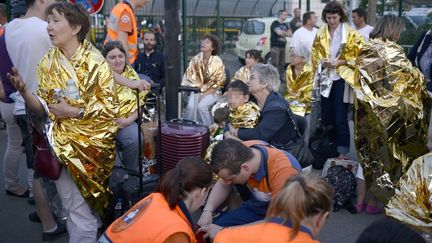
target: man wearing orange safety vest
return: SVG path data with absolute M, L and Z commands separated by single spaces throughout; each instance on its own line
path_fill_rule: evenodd
M 132 64 L 136 60 L 138 53 L 138 34 L 137 23 L 134 11 L 137 9 L 142 8 L 149 3 L 150 0 L 124 0 L 115 5 L 111 12 L 107 25 L 107 35 L 104 43 L 105 45 L 108 41 L 112 41 L 116 40 L 122 43 L 124 48 L 128 54 L 127 63 Z

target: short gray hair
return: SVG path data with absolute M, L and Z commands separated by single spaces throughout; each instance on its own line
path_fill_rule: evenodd
M 252 72 L 256 72 L 258 74 L 259 82 L 262 84 L 268 83 L 268 88 L 269 90 L 274 92 L 278 92 L 281 83 L 279 74 L 276 68 L 269 64 L 265 64 L 259 63 L 255 65 L 254 64 L 252 71 Z
M 291 49 L 291 53 L 295 55 L 295 56 L 299 56 L 304 58 L 306 63 L 307 62 L 308 62 L 310 58 L 310 52 L 308 48 L 305 45 L 301 44 L 300 44 Z

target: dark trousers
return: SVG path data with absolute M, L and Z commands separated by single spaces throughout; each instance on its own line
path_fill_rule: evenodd
M 348 111 L 348 104 L 343 102 L 344 91 L 345 87 L 345 82 L 342 78 L 338 80 L 333 82 L 330 94 L 328 98 L 321 96 L 321 117 L 323 125 L 327 126 L 332 124 L 336 129 L 337 134 L 336 135 L 337 139 L 336 142 L 338 149 L 338 153 L 342 153 L 344 154 L 349 152 L 350 140 L 350 135 L 347 117 Z
M 33 169 L 33 157 L 32 136 L 32 128 L 31 123 L 28 116 L 26 115 L 15 115 L 16 122 L 22 134 L 23 144 L 24 150 L 25 150 L 27 166 L 28 169 Z

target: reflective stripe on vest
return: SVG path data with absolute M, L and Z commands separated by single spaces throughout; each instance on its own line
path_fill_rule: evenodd
M 132 17 L 132 33 L 128 35 L 127 41 L 128 45 L 127 45 L 130 58 L 129 60 L 131 65 L 134 62 L 138 54 L 138 35 L 136 18 L 132 8 L 126 3 L 120 2 L 112 9 L 107 25 L 107 35 L 104 44 L 105 44 L 109 41 L 113 41 L 117 40 L 118 34 L 118 24 L 122 13 L 125 9 Z

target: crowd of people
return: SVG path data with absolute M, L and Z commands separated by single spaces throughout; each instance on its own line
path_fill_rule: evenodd
M 136 171 L 141 138 L 136 120 L 140 118 L 139 109 L 153 82 L 165 87 L 165 56 L 155 49 L 157 37 L 152 31 L 143 34 L 144 51 L 138 50 L 138 25 L 134 11 L 147 5 L 149 0 L 132 0 L 119 2 L 111 11 L 103 49 L 99 50 L 85 38 L 91 27 L 89 13 L 79 4 L 49 0 L 25 0 L 27 10 L 8 23 L 3 20 L 0 7 L 0 52 L 2 56 L 0 68 L 0 112 L 7 125 L 7 144 L 3 167 L 6 195 L 27 198 L 36 205 L 36 212 L 29 214 L 29 220 L 42 222 L 42 241 L 49 241 L 67 232 L 71 243 L 86 242 L 196 242 L 208 237 L 215 242 L 266 242 L 270 234 L 274 242 L 318 242 L 318 236 L 332 212 L 335 190 L 327 180 L 304 172 L 314 159 L 308 148 L 308 141 L 317 126 L 334 127 L 337 158 L 348 161 L 351 141 L 355 143 L 360 162 L 357 172 L 357 200 L 354 206 L 357 213 L 379 214 L 398 189 L 397 184 L 415 158 L 427 153 L 432 141 L 431 99 L 428 93 L 432 74 L 432 34 L 430 30 L 421 37 L 407 57 L 396 43 L 404 27 L 402 20 L 395 16 L 387 15 L 380 18 L 374 27 L 366 24 L 366 12 L 360 8 L 352 10 L 352 27 L 342 4 L 336 1 L 328 2 L 321 13 L 322 27 L 316 28 L 318 16 L 315 12 L 306 12 L 301 17 L 301 9 L 294 9 L 294 18 L 287 24 L 287 10 L 279 10 L 277 20 L 270 25 L 271 64 L 264 64 L 259 50 L 248 50 L 245 54 L 245 64 L 231 78 L 219 53 L 221 44 L 217 37 L 208 34 L 202 38 L 200 52 L 191 59 L 180 84 L 198 89 L 187 98 L 185 116 L 213 129 L 211 146 L 207 158 L 186 157 L 163 176 L 156 191 L 146 196 L 113 222 L 100 235 L 101 222 L 112 196 L 108 183 L 115 164 Z M 53 162 L 61 165 L 54 181 L 43 179 L 47 172 L 36 169 L 40 159 L 38 141 L 34 134 L 42 135 L 50 150 Z M 397 228 L 395 221 L 383 221 L 365 231 L 357 242 L 383 242 L 377 229 L 381 224 Z M 29 187 L 19 183 L 18 168 L 23 146 L 26 156 Z M 54 199 L 46 194 L 48 183 L 55 183 L 54 193 L 60 197 L 59 207 L 64 211 L 65 221 L 52 206 Z M 418 235 L 409 229 L 401 228 L 407 232 L 404 236 L 421 242 Z M 355 140 L 349 130 L 349 120 L 354 122 Z M 285 68 L 285 52 L 290 52 L 290 64 Z M 201 213 L 196 223 L 190 215 L 195 212 Z

